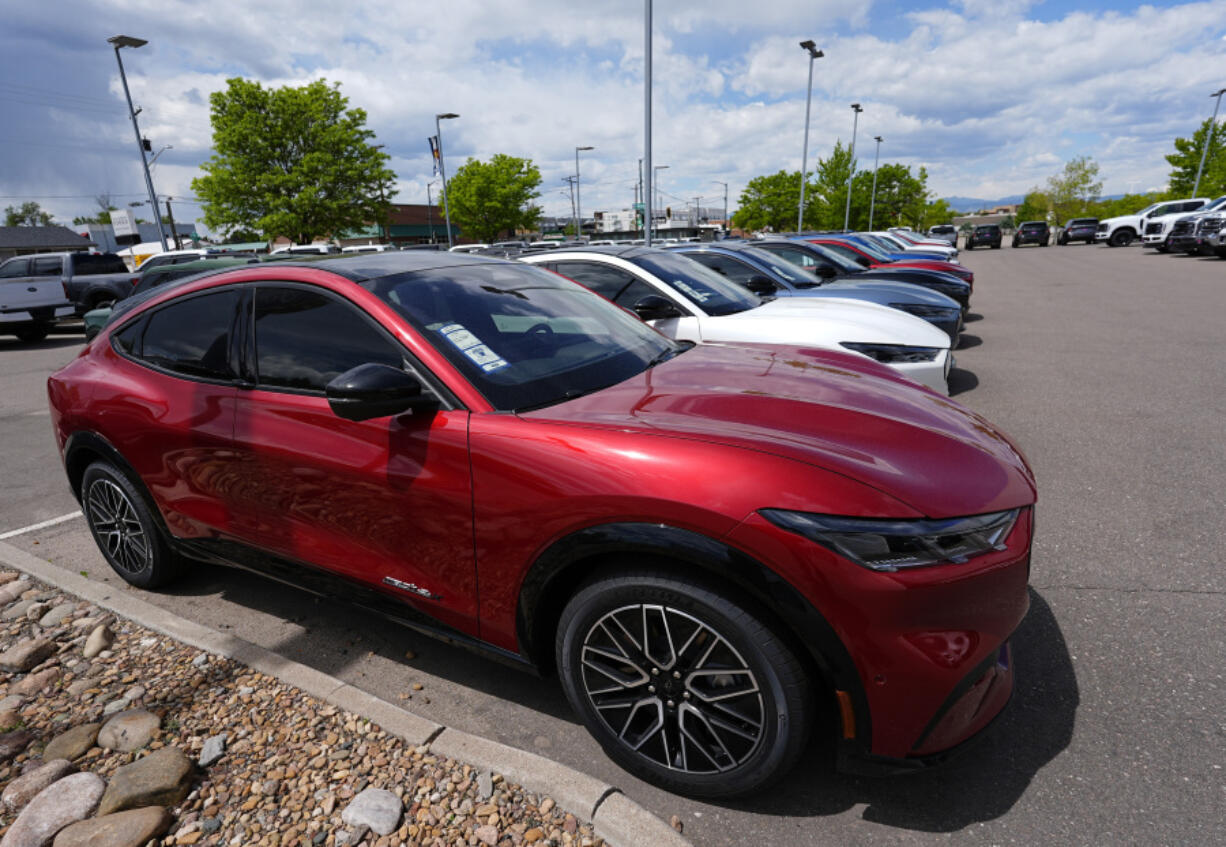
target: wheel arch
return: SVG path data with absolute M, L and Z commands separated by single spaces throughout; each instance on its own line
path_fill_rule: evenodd
M 111 462 L 127 476 L 148 499 L 148 493 L 135 470 L 115 447 L 101 435 L 91 431 L 78 431 L 69 436 L 64 447 L 64 459 L 65 467 L 71 489 L 77 500 L 81 501 L 81 485 L 84 474 L 89 465 L 101 459 Z

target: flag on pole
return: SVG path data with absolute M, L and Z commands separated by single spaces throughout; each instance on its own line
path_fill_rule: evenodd
M 439 140 L 437 135 L 435 136 L 430 136 L 428 140 L 433 160 L 433 173 L 437 176 L 440 172 L 440 163 Z

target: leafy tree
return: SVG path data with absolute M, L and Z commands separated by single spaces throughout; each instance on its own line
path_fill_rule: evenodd
M 1153 192 L 1144 194 L 1127 194 L 1120 198 L 1099 200 L 1088 207 L 1086 215 L 1102 219 L 1125 215 L 1130 215 L 1166 197 L 1164 193 Z
M 792 231 L 796 223 L 799 199 L 800 171 L 787 172 L 782 170 L 775 174 L 753 177 L 747 184 L 740 196 L 737 210 L 732 217 L 733 226 L 744 231 Z M 806 206 L 810 206 L 807 186 Z
M 920 227 L 925 231 L 938 224 L 950 224 L 953 218 L 958 214 L 957 210 L 953 209 L 943 197 L 926 202 Z
M 1084 216 L 1089 207 L 1101 194 L 1103 182 L 1095 179 L 1099 172 L 1099 165 L 1089 156 L 1078 156 L 1068 161 L 1061 172 L 1049 178 L 1047 185 L 1047 197 L 1051 208 L 1055 214 L 1057 222 L 1062 223 L 1074 217 Z
M 1046 220 L 1048 212 L 1051 206 L 1049 197 L 1040 188 L 1036 187 L 1025 195 L 1023 202 L 1019 207 L 1015 217 L 1016 221 L 1020 222 L 1040 220 Z
M 99 211 L 92 216 L 79 216 L 73 219 L 74 225 L 93 224 L 108 224 L 112 223 L 111 216 L 111 212 L 116 211 L 117 207 L 113 204 L 109 193 L 97 194 L 94 199 Z
M 42 209 L 38 203 L 33 201 L 27 201 L 18 206 L 8 206 L 5 210 L 5 226 L 48 226 L 54 223 L 52 215 Z
M 1169 178 L 1169 197 L 1176 198 L 1191 197 L 1205 142 L 1210 129 L 1211 119 L 1206 119 L 1190 139 L 1178 138 L 1174 140 L 1175 152 L 1164 156 L 1172 168 Z M 1214 127 L 1198 193 L 1204 197 L 1212 197 L 1226 192 L 1226 137 L 1226 121 Z
M 535 230 L 541 216 L 541 209 L 533 202 L 540 194 L 541 174 L 531 160 L 496 153 L 488 163 L 470 157 L 448 182 L 447 192 L 451 221 L 468 236 L 480 241 L 494 241 L 502 232 L 513 233 L 518 229 Z
M 807 187 L 805 226 L 820 229 L 842 229 L 844 223 L 849 178 L 855 169 L 855 162 L 852 158 L 850 146 L 844 147 L 840 141 L 836 141 L 836 145 L 830 156 L 817 162 L 814 173 L 814 183 L 812 189 L 812 201 L 808 200 L 809 191 Z M 853 183 L 852 212 L 858 214 L 863 204 L 864 221 L 867 221 L 869 190 L 862 189 L 857 199 Z
M 369 141 L 375 136 L 366 126 L 366 113 L 361 108 L 348 108 L 348 99 L 340 94 L 339 87 L 319 80 L 300 87 L 263 88 L 259 83 L 233 77 L 227 81 L 227 89 L 210 95 L 214 155 L 201 166 L 206 175 L 192 180 L 192 188 L 202 200 L 205 222 L 210 228 L 255 227 L 270 236 L 286 236 L 299 243 L 383 220 L 388 212 L 395 174 L 386 167 L 389 157 Z

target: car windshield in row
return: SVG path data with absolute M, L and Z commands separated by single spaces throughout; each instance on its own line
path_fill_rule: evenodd
M 546 406 L 617 384 L 638 374 L 682 348 L 626 312 L 584 288 L 555 275 L 527 266 L 483 264 L 390 275 L 365 282 L 364 286 L 393 307 L 473 384 L 497 411 L 520 411 Z
M 679 254 L 666 252 L 650 252 L 625 258 L 662 280 L 695 304 L 708 315 L 721 316 L 743 312 L 761 305 L 762 299 L 700 264 Z

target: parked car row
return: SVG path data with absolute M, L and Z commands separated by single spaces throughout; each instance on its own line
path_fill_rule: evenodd
M 1003 432 L 945 396 L 951 354 L 975 281 L 954 255 L 911 234 L 807 233 L 791 237 L 668 246 L 578 245 L 521 251 L 518 260 L 424 251 L 288 258 L 275 264 L 234 258 L 152 268 L 133 295 L 116 304 L 85 351 L 48 380 L 52 421 L 71 487 L 105 558 L 126 582 L 149 589 L 170 582 L 191 558 L 240 565 L 540 672 L 557 672 L 570 705 L 613 760 L 668 790 L 703 797 L 735 796 L 764 789 L 795 766 L 814 732 L 830 740 L 843 770 L 862 773 L 913 772 L 980 732 L 1004 708 L 1014 684 L 1009 639 L 1025 613 L 1036 482 L 1026 460 Z

